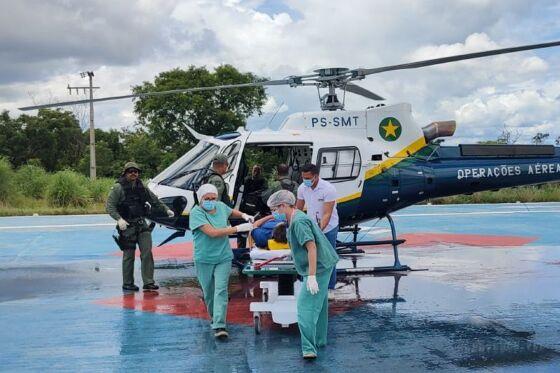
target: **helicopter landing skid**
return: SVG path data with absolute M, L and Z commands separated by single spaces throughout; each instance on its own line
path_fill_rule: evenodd
M 391 230 L 392 240 L 363 241 L 357 242 L 357 238 L 360 228 L 356 225 L 349 229 L 345 228 L 341 229 L 342 232 L 353 232 L 353 242 L 341 242 L 337 243 L 337 253 L 343 256 L 347 255 L 350 256 L 353 266 L 353 268 L 341 269 L 337 269 L 337 274 L 338 274 L 374 273 L 404 271 L 409 271 L 413 270 L 409 266 L 401 264 L 399 259 L 398 246 L 407 240 L 401 239 L 397 239 L 395 226 L 392 217 L 388 213 L 385 216 L 389 222 Z M 388 244 L 393 246 L 394 262 L 393 266 L 369 267 L 357 267 L 358 254 L 363 254 L 365 251 L 357 248 L 361 246 L 387 245 Z

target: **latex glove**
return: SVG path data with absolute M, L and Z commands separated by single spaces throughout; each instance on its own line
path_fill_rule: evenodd
M 249 215 L 245 213 L 242 213 L 242 218 L 247 222 L 254 223 L 255 219 L 254 216 Z
M 167 212 L 167 214 L 169 218 L 173 218 L 175 215 L 175 214 L 172 210 L 168 209 Z
M 319 291 L 319 286 L 317 282 L 316 277 L 315 275 L 309 275 L 307 279 L 307 290 L 313 295 L 317 294 Z
M 124 231 L 128 227 L 129 223 L 125 220 L 123 218 L 119 218 L 121 219 L 118 219 L 117 224 L 119 228 L 119 230 Z
M 248 232 L 252 230 L 253 228 L 253 224 L 251 223 L 244 223 L 239 225 L 238 225 L 235 227 L 237 232 Z

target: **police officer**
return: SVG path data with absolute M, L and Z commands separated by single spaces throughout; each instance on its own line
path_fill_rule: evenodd
M 123 279 L 123 290 L 132 291 L 138 291 L 139 287 L 134 284 L 134 266 L 136 245 L 140 248 L 141 268 L 144 290 L 155 290 L 159 288 L 154 281 L 154 262 L 152 252 L 152 246 L 151 229 L 144 219 L 152 208 L 154 213 L 158 212 L 165 213 L 169 217 L 174 217 L 174 212 L 168 208 L 146 187 L 142 183 L 139 177 L 141 170 L 135 162 L 127 162 L 124 167 L 123 172 L 112 189 L 107 200 L 106 209 L 110 216 L 117 221 L 117 229 L 119 233 L 118 243 L 123 253 L 122 267 Z
M 227 156 L 221 153 L 214 156 L 212 164 L 212 168 L 209 175 L 205 178 L 204 183 L 206 183 L 214 185 L 218 191 L 218 201 L 224 202 L 227 206 L 231 207 L 232 205 L 230 198 L 229 198 L 227 185 L 223 179 L 223 175 L 227 172 L 229 165 Z

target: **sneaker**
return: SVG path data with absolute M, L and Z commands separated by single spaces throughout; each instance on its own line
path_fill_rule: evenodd
M 124 284 L 122 287 L 123 290 L 128 291 L 139 291 L 139 287 L 134 284 Z
M 226 339 L 230 336 L 229 335 L 227 331 L 225 328 L 219 328 L 215 329 L 214 336 L 217 338 L 222 339 Z
M 314 353 L 306 353 L 302 355 L 305 360 L 312 360 L 317 358 L 317 355 Z
M 158 290 L 159 288 L 159 286 L 153 283 L 151 284 L 147 284 L 143 286 L 143 289 L 146 290 Z

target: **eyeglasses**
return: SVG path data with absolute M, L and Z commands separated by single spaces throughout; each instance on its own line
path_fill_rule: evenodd
M 136 169 L 130 169 L 125 172 L 131 174 L 133 174 L 131 173 L 137 174 L 140 172 Z

